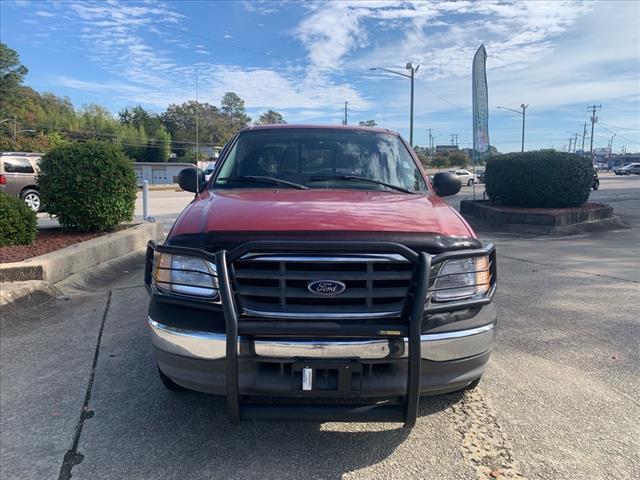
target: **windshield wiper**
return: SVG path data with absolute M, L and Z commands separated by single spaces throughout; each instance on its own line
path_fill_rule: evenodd
M 262 183 L 278 185 L 285 185 L 294 188 L 302 190 L 307 190 L 310 188 L 300 184 L 268 176 L 264 176 L 242 175 L 243 176 L 229 177 L 222 177 L 217 180 L 225 180 L 231 182 L 258 183 Z
M 335 180 L 356 181 L 360 181 L 372 183 L 390 188 L 394 190 L 409 194 L 415 194 L 416 192 L 411 191 L 402 187 L 390 184 L 377 180 L 369 178 L 357 176 L 349 175 L 339 175 L 335 176 L 312 176 L 309 181 L 324 181 Z

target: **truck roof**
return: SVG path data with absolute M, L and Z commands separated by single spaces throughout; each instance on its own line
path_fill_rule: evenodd
M 396 132 L 385 128 L 377 127 L 370 127 L 355 125 L 338 125 L 316 124 L 271 124 L 267 125 L 257 125 L 246 127 L 240 131 L 263 130 L 294 129 L 303 129 L 340 130 L 362 131 L 382 133 L 397 135 L 399 134 Z

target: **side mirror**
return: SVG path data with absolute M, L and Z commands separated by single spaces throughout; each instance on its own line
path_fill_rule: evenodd
M 203 171 L 198 170 L 195 168 L 188 168 L 181 170 L 178 176 L 178 184 L 183 190 L 195 193 L 203 191 L 206 187 L 205 175 Z
M 455 173 L 447 172 L 441 172 L 434 175 L 432 183 L 436 194 L 441 197 L 451 196 L 457 194 L 461 188 L 461 181 Z

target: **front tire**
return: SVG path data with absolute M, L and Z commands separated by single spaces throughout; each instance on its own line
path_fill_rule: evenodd
M 631 174 L 631 172 L 630 171 L 626 171 L 625 174 L 626 176 L 627 174 L 627 176 Z
M 596 191 L 599 189 L 599 180 L 597 180 L 593 183 L 592 188 L 595 192 Z
M 41 201 L 39 192 L 37 190 L 29 189 L 21 192 L 21 198 L 26 205 L 32 210 L 36 213 L 40 211 L 41 207 Z
M 158 373 L 161 381 L 165 388 L 171 391 L 176 392 L 184 392 L 188 390 L 181 386 L 176 383 L 170 378 L 163 373 L 158 366 Z
M 467 182 L 467 186 L 472 186 L 474 184 L 474 180 L 472 179 L 471 179 Z

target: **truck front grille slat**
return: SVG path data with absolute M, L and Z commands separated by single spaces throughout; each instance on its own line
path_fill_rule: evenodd
M 297 272 L 287 271 L 283 273 L 277 272 L 271 272 L 265 276 L 265 270 L 244 269 L 246 268 L 243 264 L 236 272 L 235 279 L 263 279 L 267 278 L 278 279 L 288 279 L 292 280 L 299 279 L 305 280 L 309 279 L 309 272 Z M 371 278 L 369 273 L 336 271 L 336 269 L 322 272 L 324 277 L 330 278 L 336 280 L 366 280 Z M 373 280 L 405 280 L 409 282 L 412 276 L 412 271 L 380 271 L 375 273 Z M 319 276 L 316 273 L 315 277 Z
M 266 316 L 274 318 L 274 314 L 283 313 L 287 318 L 298 315 L 302 318 L 322 317 L 322 314 L 335 315 L 339 314 L 365 316 L 369 313 L 371 318 L 388 318 L 394 315 L 400 316 L 414 274 L 415 264 L 398 255 L 357 255 L 351 254 L 330 257 L 319 254 L 299 256 L 292 254 L 252 254 L 244 256 L 232 264 L 234 283 L 240 306 L 253 316 Z M 336 295 L 321 295 L 311 292 L 307 287 L 309 283 L 322 280 L 343 282 L 346 290 Z
M 284 292 L 279 288 L 274 287 L 246 286 L 238 286 L 238 293 L 242 296 L 271 297 L 282 296 L 289 298 L 304 298 L 325 299 L 331 297 L 321 297 L 308 291 L 306 288 L 295 287 L 287 288 Z M 362 299 L 383 297 L 404 298 L 407 292 L 407 288 L 378 288 L 372 289 L 352 288 L 339 295 L 339 298 L 362 298 Z

